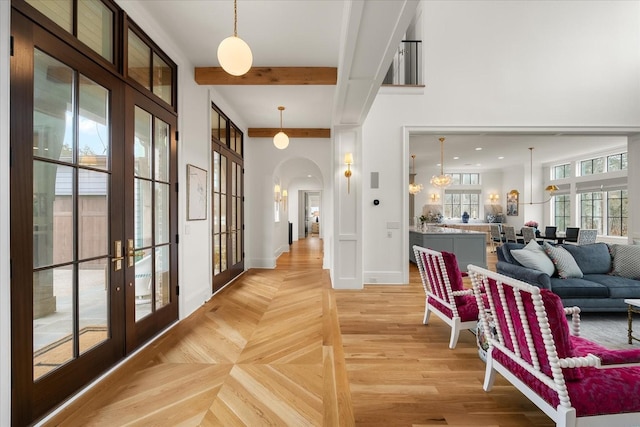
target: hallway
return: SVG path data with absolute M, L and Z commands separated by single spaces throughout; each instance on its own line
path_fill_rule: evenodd
M 410 286 L 369 286 L 363 291 L 333 291 L 330 287 L 329 272 L 321 269 L 323 240 L 313 237 L 293 243 L 290 252 L 280 256 L 275 270 L 250 270 L 159 339 L 45 425 L 86 425 L 109 426 L 135 425 L 186 426 L 284 425 L 291 426 L 407 426 L 414 425 L 551 426 L 550 420 L 510 385 L 499 378 L 492 394 L 482 392 L 484 365 L 478 358 L 473 334 L 462 333 L 456 350 L 448 350 L 449 329 L 435 317 L 429 327 L 421 324 L 424 296 L 416 271 L 412 266 Z

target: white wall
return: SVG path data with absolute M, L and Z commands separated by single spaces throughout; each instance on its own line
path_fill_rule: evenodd
M 246 253 L 245 268 L 275 268 L 277 256 L 288 249 L 288 217 L 297 218 L 297 207 L 291 208 L 291 203 L 296 203 L 298 186 L 312 187 L 303 189 L 323 190 L 323 209 L 327 204 L 327 198 L 332 197 L 331 180 L 326 178 L 331 176 L 331 153 L 327 148 L 329 143 L 326 139 L 291 139 L 289 146 L 284 150 L 276 149 L 272 142 L 262 138 L 246 138 L 245 139 L 245 220 L 247 224 L 247 232 L 245 240 Z M 273 186 L 275 176 L 279 179 L 283 188 L 287 188 L 291 201 L 286 212 L 280 212 L 283 214 L 279 223 L 275 223 L 273 211 Z M 313 175 L 318 181 L 300 181 L 299 177 L 305 177 L 309 174 Z M 329 252 L 325 251 L 325 266 Z M 328 227 L 328 222 L 323 222 L 323 227 Z
M 480 127 L 497 131 L 513 128 L 555 128 L 585 126 L 586 133 L 592 127 L 640 126 L 640 2 L 541 2 L 430 1 L 422 3 L 425 79 L 424 96 L 378 94 L 363 126 L 364 176 L 375 170 L 380 173 L 380 190 L 373 190 L 363 185 L 363 265 L 365 280 L 376 275 L 397 276 L 404 270 L 407 248 L 405 230 L 394 230 L 388 238 L 386 223 L 398 221 L 406 226 L 405 217 L 409 166 L 408 137 L 402 133 L 403 126 L 437 130 L 446 136 L 446 130 Z M 532 217 L 540 217 L 539 207 L 521 209 L 519 217 L 509 217 L 508 222 L 519 226 Z M 521 183 L 526 182 L 520 165 L 504 175 Z M 505 195 L 513 184 L 505 183 L 500 196 Z M 383 202 L 375 208 L 370 202 L 379 197 Z

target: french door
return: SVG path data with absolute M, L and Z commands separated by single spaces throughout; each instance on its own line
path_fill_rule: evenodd
M 212 156 L 212 212 L 213 220 L 212 235 L 213 257 L 213 292 L 217 291 L 234 278 L 244 271 L 244 265 L 243 236 L 244 232 L 243 221 L 243 176 L 242 159 L 234 152 L 217 143 L 213 145 Z
M 12 15 L 13 55 L 11 59 L 11 202 L 12 420 L 17 426 L 31 423 L 95 378 L 178 317 L 177 292 L 177 185 L 175 137 L 176 117 L 99 65 L 15 11 Z
M 130 351 L 178 318 L 177 290 L 177 190 L 176 143 L 175 139 L 176 117 L 136 90 L 128 87 L 126 93 L 125 173 L 124 178 L 126 253 L 126 284 L 126 350 Z

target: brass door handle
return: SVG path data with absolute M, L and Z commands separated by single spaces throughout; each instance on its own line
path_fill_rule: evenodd
M 125 258 L 122 256 L 118 256 L 122 254 L 122 245 L 120 240 L 114 242 L 114 254 L 117 256 L 112 256 L 111 259 L 112 262 L 115 263 L 114 267 L 114 271 L 118 271 L 122 269 L 122 260 Z
M 134 265 L 135 260 L 136 252 L 134 248 L 134 243 L 133 239 L 128 239 L 127 243 L 127 247 L 128 267 L 133 267 Z

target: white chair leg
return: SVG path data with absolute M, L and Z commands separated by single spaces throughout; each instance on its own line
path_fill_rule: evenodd
M 575 408 L 568 408 L 561 406 L 557 406 L 557 412 L 556 427 L 575 427 L 577 422 Z
M 483 387 L 484 391 L 489 391 L 492 389 L 495 379 L 496 372 L 493 368 L 493 361 L 489 351 L 487 354 L 487 356 L 485 373 L 485 377 Z
M 456 347 L 460 332 L 461 331 L 460 318 L 454 318 L 453 321 L 450 340 L 449 347 L 450 349 L 454 349 Z
M 423 320 L 423 324 L 427 325 L 428 324 L 431 312 L 430 313 L 428 302 L 425 301 L 425 311 Z

